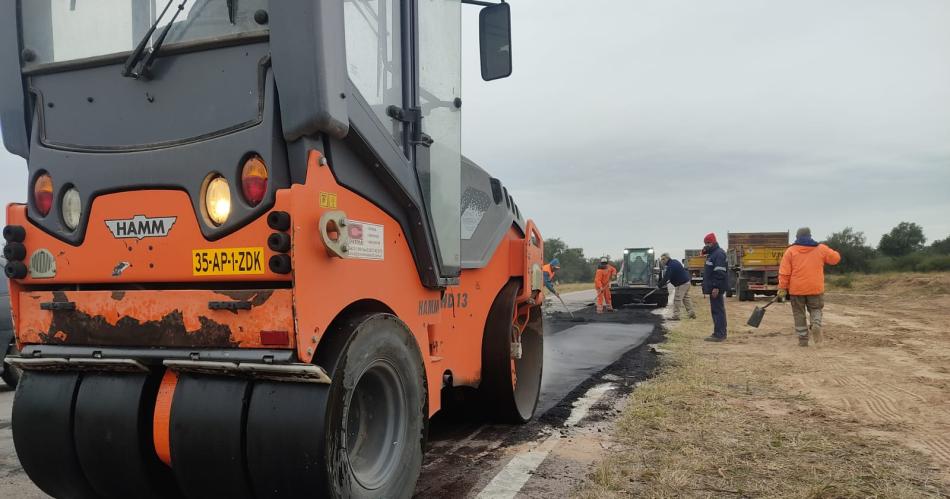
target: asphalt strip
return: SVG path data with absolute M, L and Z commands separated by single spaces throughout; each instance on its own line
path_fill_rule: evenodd
M 542 464 L 550 452 L 555 448 L 562 436 L 561 431 L 556 430 L 537 446 L 529 450 L 516 455 L 486 486 L 476 497 L 480 499 L 509 499 L 514 498 L 527 482 L 536 469 Z M 591 407 L 595 404 L 609 391 L 616 386 L 612 383 L 604 383 L 592 387 L 580 398 L 575 401 L 569 416 L 563 424 L 563 428 L 569 428 L 579 423 L 588 413 Z

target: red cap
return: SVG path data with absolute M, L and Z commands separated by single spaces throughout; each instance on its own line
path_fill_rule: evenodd
M 703 240 L 705 244 L 710 244 L 717 243 L 717 241 L 716 237 L 714 233 L 710 233 L 705 236 Z

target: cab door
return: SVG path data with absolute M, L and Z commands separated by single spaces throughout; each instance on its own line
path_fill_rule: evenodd
M 461 245 L 460 211 L 461 181 L 461 0 L 414 0 L 417 16 L 415 31 L 416 50 L 414 107 L 418 108 L 421 114 L 420 129 L 413 141 L 416 168 L 437 246 L 443 277 L 459 276 Z

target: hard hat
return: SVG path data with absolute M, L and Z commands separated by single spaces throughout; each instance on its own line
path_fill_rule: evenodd
M 608 259 L 606 257 L 602 257 L 600 260 L 600 263 L 609 263 Z

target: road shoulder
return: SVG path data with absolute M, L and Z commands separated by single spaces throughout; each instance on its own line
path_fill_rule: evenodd
M 779 307 L 770 308 L 764 326 L 755 331 L 744 324 L 754 304 L 729 301 L 730 340 L 722 345 L 701 341 L 712 330 L 708 310 L 701 308 L 699 320 L 672 323 L 658 376 L 634 390 L 610 433 L 609 452 L 588 469 L 586 482 L 574 490 L 576 496 L 593 498 L 642 496 L 710 497 L 727 495 L 781 497 L 929 497 L 950 495 L 950 485 L 941 455 L 900 441 L 895 435 L 914 435 L 913 424 L 905 420 L 886 421 L 864 416 L 864 408 L 880 410 L 885 388 L 871 386 L 863 398 L 855 387 L 840 387 L 852 394 L 852 411 L 817 395 L 837 377 L 857 383 L 867 374 L 842 372 L 840 359 L 851 355 L 855 368 L 862 367 L 862 358 L 893 364 L 907 362 L 904 348 L 889 356 L 869 338 L 856 342 L 850 329 L 839 328 L 821 348 L 798 348 L 791 327 L 790 312 Z M 948 422 L 948 412 L 933 398 L 919 395 L 918 407 L 936 413 L 927 416 L 932 428 Z M 828 329 L 841 324 L 853 308 L 830 298 L 826 313 Z M 922 332 L 921 341 L 937 341 Z M 906 389 L 895 380 L 894 387 Z M 896 405 L 889 410 L 900 413 Z

